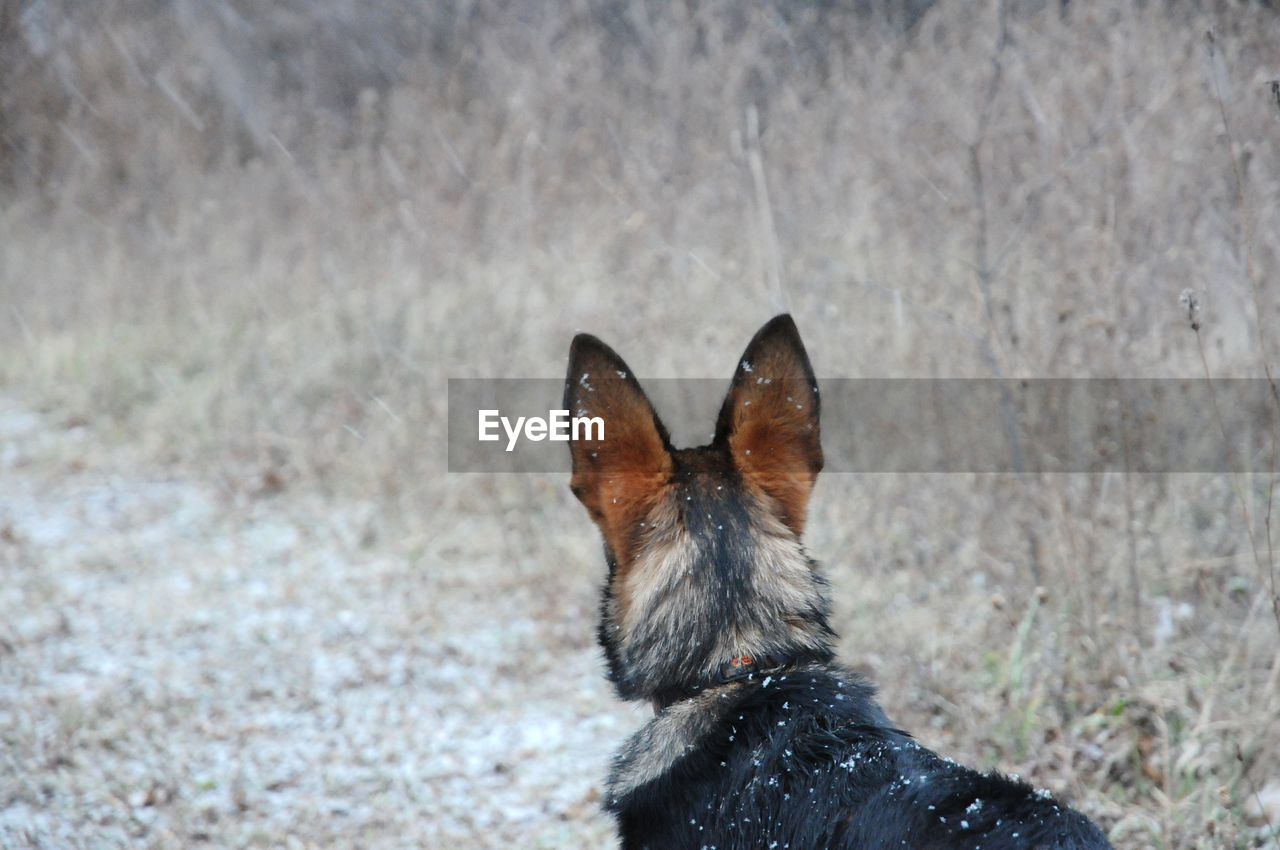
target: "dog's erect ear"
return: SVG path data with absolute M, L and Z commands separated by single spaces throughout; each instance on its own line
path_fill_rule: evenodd
M 820 405 L 816 379 L 794 321 L 786 314 L 773 318 L 757 332 L 741 358 L 718 418 L 715 441 L 726 446 L 744 478 L 774 499 L 781 519 L 798 535 L 803 531 L 809 494 L 823 465 L 819 423 Z
M 641 514 L 646 513 L 672 473 L 673 463 L 668 433 L 629 367 L 612 349 L 590 334 L 579 334 L 572 341 L 563 403 L 572 418 L 597 418 L 603 423 L 602 430 L 584 422 L 585 427 L 571 431 L 570 447 L 572 462 L 571 489 L 599 525 L 614 552 L 621 555 L 622 540 L 617 539 Z

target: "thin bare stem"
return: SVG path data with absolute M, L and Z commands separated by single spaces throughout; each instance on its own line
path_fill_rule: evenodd
M 1221 408 L 1208 364 L 1203 340 L 1198 322 L 1191 325 L 1197 341 L 1197 347 L 1203 369 L 1210 391 L 1210 395 L 1215 417 L 1228 454 L 1234 453 L 1222 415 Z M 1262 565 L 1246 496 L 1244 492 L 1237 484 L 1233 476 L 1228 473 L 1228 480 L 1240 503 L 1245 522 L 1245 528 L 1251 547 L 1255 563 Z
M 1217 43 L 1213 31 L 1206 32 L 1206 43 L 1214 92 L 1227 143 L 1227 150 L 1234 179 L 1235 198 L 1247 281 L 1253 297 L 1260 359 L 1277 413 L 1280 413 L 1280 390 L 1270 367 L 1261 288 L 1254 262 L 1252 211 L 1247 201 L 1244 177 L 1234 135 L 1222 92 L 1217 57 Z M 1275 560 L 1271 529 L 1273 495 L 1276 473 L 1275 433 L 1272 437 L 1272 461 L 1268 476 L 1266 510 L 1264 521 L 1266 532 L 1266 564 L 1259 555 L 1247 509 L 1245 514 L 1256 564 L 1260 572 L 1265 570 L 1269 579 L 1272 609 L 1278 629 L 1280 629 L 1280 596 L 1276 591 Z M 1197 329 L 1197 338 L 1206 373 L 1208 369 L 1203 346 Z

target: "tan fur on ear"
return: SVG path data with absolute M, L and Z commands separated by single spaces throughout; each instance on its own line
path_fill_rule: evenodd
M 782 315 L 770 321 L 755 335 L 740 360 L 717 423 L 716 440 L 724 443 L 746 482 L 773 499 L 779 516 L 798 536 L 803 532 L 809 496 L 823 463 L 820 435 L 820 400 L 813 371 L 795 325 L 790 316 Z
M 598 417 L 604 421 L 603 438 L 594 433 L 570 441 L 572 464 L 571 488 L 597 524 L 616 558 L 625 563 L 631 561 L 631 541 L 627 540 L 628 531 L 656 506 L 670 480 L 674 468 L 667 432 L 626 363 L 604 343 L 589 334 L 577 335 L 571 346 L 564 401 L 572 417 Z

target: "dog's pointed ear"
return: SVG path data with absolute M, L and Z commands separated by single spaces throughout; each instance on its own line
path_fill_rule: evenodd
M 820 435 L 820 402 L 816 379 L 793 318 L 785 314 L 768 321 L 754 336 L 739 362 L 718 418 L 715 441 L 726 447 L 745 479 L 773 498 L 780 517 L 798 536 L 803 530 L 809 496 L 823 463 Z
M 669 481 L 674 466 L 668 433 L 628 365 L 608 346 L 590 334 L 578 334 L 571 344 L 563 404 L 572 419 L 589 420 L 571 428 L 570 446 L 572 462 L 571 489 L 603 531 L 611 547 L 619 554 L 621 543 L 617 538 L 642 514 L 648 511 L 661 488 Z

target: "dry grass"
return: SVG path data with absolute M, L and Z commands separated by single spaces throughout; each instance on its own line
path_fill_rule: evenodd
M 486 582 L 443 582 L 416 591 L 483 607 L 483 586 L 526 587 L 492 606 L 495 631 L 517 602 L 548 628 L 567 629 L 556 596 L 595 581 L 590 528 L 556 477 L 448 476 L 444 471 L 444 378 L 452 376 L 558 376 L 572 331 L 587 328 L 614 343 L 645 376 L 720 377 L 756 325 L 783 307 L 796 315 L 821 376 L 1257 376 L 1280 360 L 1275 282 L 1280 256 L 1280 116 L 1270 97 L 1280 17 L 1255 4 L 1044 4 L 939 2 L 908 31 L 874 17 L 805 7 L 584 2 L 556 8 L 513 3 L 379 4 L 348 18 L 339 4 L 6 2 L 27 12 L 1 36 L 4 202 L 0 215 L 0 380 L 9 392 L 125 446 L 139 465 L 167 465 L 227 491 L 377 503 L 384 539 L 441 540 L 477 518 L 503 527 L 501 546 L 465 548 L 466 571 Z M 819 485 L 809 545 L 832 575 L 846 658 L 881 681 L 890 715 L 950 756 L 1015 770 L 1070 796 L 1107 826 L 1118 848 L 1275 845 L 1259 809 L 1280 810 L 1280 663 L 1266 543 L 1273 482 L 1267 476 L 836 476 Z M 1202 294 L 1203 359 L 1177 298 L 1188 287 Z M 441 575 L 456 575 L 460 549 L 428 546 Z M 483 830 L 456 827 L 449 846 L 487 846 Z

